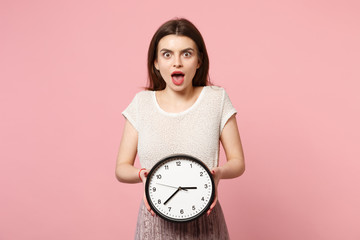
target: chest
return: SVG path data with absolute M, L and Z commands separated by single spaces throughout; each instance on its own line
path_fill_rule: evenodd
M 188 154 L 196 156 L 203 156 L 208 154 L 212 156 L 216 154 L 219 146 L 220 122 L 220 114 L 216 111 L 203 109 L 203 111 L 192 112 L 191 114 L 186 114 L 179 116 L 168 116 L 160 114 L 152 114 L 140 121 L 146 121 L 139 130 L 138 137 L 138 149 L 139 157 L 143 158 L 149 156 L 153 156 L 158 159 L 171 154 L 179 153 Z

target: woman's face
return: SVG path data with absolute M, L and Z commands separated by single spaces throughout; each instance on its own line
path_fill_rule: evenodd
M 192 87 L 192 81 L 195 75 L 196 71 L 200 66 L 197 47 L 195 42 L 191 38 L 184 36 L 171 35 L 167 35 L 161 39 L 158 44 L 157 51 L 157 58 L 154 62 L 155 68 L 160 71 L 161 76 L 165 80 L 166 84 L 166 88 L 170 88 L 176 91 L 181 91 L 187 89 L 188 87 Z

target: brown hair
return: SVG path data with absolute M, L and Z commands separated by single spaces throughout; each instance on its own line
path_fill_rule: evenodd
M 170 20 L 161 25 L 155 33 L 150 43 L 148 51 L 148 60 L 147 64 L 148 72 L 148 86 L 145 88 L 148 90 L 162 90 L 166 88 L 166 84 L 161 75 L 159 71 L 155 68 L 154 63 L 155 59 L 157 59 L 157 49 L 159 41 L 164 37 L 168 35 L 174 34 L 180 36 L 185 36 L 190 38 L 196 43 L 198 50 L 198 57 L 200 61 L 200 66 L 197 70 L 192 82 L 192 86 L 202 86 L 211 85 L 210 81 L 209 72 L 209 60 L 205 44 L 201 34 L 194 24 L 188 20 L 183 18 L 176 18 L 171 20 Z

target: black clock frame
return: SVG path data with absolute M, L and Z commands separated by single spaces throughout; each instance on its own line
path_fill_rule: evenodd
M 198 163 L 199 164 L 206 170 L 210 177 L 212 186 L 212 191 L 211 195 L 210 200 L 204 209 L 196 215 L 192 217 L 184 219 L 177 219 L 171 218 L 158 211 L 155 207 L 150 199 L 149 190 L 149 181 L 146 181 L 145 188 L 145 190 L 146 198 L 152 210 L 159 216 L 167 221 L 181 223 L 193 221 L 203 215 L 210 207 L 214 200 L 215 196 L 215 186 L 213 177 L 210 171 L 206 165 L 205 163 L 204 163 L 200 160 L 192 156 L 184 154 L 175 154 L 166 157 L 162 159 L 154 165 L 147 175 L 147 178 L 151 178 L 151 177 L 159 165 L 163 164 L 165 162 L 178 158 L 190 160 Z

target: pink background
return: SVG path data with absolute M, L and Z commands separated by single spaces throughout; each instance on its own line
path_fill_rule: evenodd
M 232 239 L 261 240 L 356 240 L 360 239 L 360 175 L 359 127 L 360 117 L 359 71 L 360 57 L 360 4 L 357 0 L 249 1 L 110 1 L 37 1 L 1 0 L 0 5 L 0 190 L 0 240 L 36 239 L 40 240 L 87 239 L 132 239 L 142 194 L 142 184 L 128 185 L 117 182 L 114 174 L 116 157 L 124 122 L 121 113 L 135 95 L 146 84 L 146 53 L 152 35 L 162 23 L 176 16 L 185 17 L 192 21 L 202 33 L 209 51 L 211 80 L 225 88 L 238 112 L 237 118 L 245 152 L 247 170 L 243 176 L 234 180 L 225 180 L 220 183 L 219 194 Z

